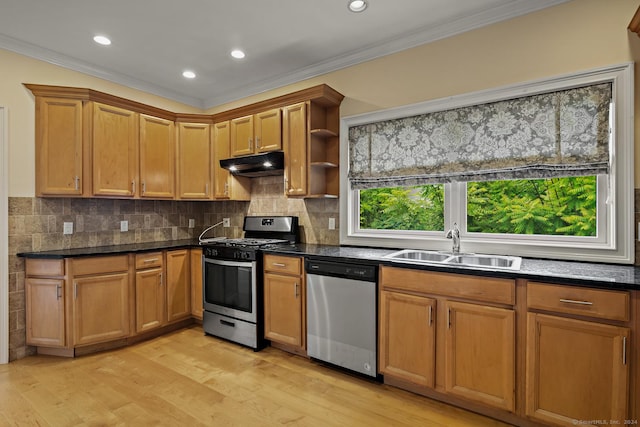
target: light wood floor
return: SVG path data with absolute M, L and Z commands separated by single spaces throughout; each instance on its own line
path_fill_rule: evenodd
M 310 426 L 502 426 L 506 424 L 365 379 L 361 379 L 276 349 L 270 348 L 257 352 L 204 335 L 200 327 L 193 327 L 126 348 L 72 359 L 43 356 L 28 357 L 0 367 L 0 425 L 37 426 L 123 425 L 148 426 L 275 426 L 279 425 Z

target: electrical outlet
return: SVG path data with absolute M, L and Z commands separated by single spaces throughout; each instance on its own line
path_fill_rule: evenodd
M 223 218 L 223 227 L 230 227 L 230 218 Z
M 123 232 L 127 232 L 128 230 L 128 221 L 124 220 L 120 222 L 120 231 Z
M 330 217 L 328 221 L 328 229 L 331 230 L 335 230 L 336 226 L 335 219 L 336 218 Z
M 195 219 L 189 219 L 188 222 L 188 228 L 194 228 L 195 226 Z
M 63 225 L 63 233 L 64 235 L 68 235 L 73 234 L 73 222 L 64 222 Z

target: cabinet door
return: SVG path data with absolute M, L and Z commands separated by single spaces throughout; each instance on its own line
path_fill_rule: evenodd
M 65 338 L 64 288 L 64 281 L 60 279 L 52 279 L 26 278 L 26 324 L 27 332 L 26 341 L 28 345 L 55 347 L 64 347 L 66 343 Z
M 434 299 L 392 292 L 384 291 L 380 295 L 379 356 L 381 373 L 411 382 L 423 386 L 434 387 L 435 377 L 435 311 L 436 303 Z
M 280 150 L 282 147 L 282 135 L 281 128 L 282 124 L 281 115 L 281 110 L 278 108 L 259 113 L 255 115 L 255 124 L 254 128 L 255 134 L 255 140 L 256 152 L 266 152 Z
M 253 142 L 254 129 L 253 116 L 246 116 L 244 117 L 238 118 L 231 120 L 230 138 L 231 144 L 231 156 L 239 156 L 253 154 L 254 151 Z
M 303 196 L 307 194 L 308 184 L 308 141 L 307 118 L 307 106 L 305 102 L 283 108 L 283 146 L 285 154 L 285 194 L 291 196 Z
M 126 110 L 94 102 L 93 114 L 92 145 L 93 195 L 100 196 L 131 197 L 135 195 L 138 167 L 138 118 L 136 113 Z
M 221 167 L 219 161 L 230 157 L 230 122 L 226 121 L 214 124 L 213 131 L 213 159 L 214 181 L 214 197 L 218 199 L 228 199 L 230 196 L 230 178 L 231 174 L 228 170 Z
M 265 332 L 265 338 L 278 342 L 295 346 L 300 347 L 304 346 L 303 335 L 303 302 L 303 288 L 300 276 L 288 276 L 266 273 L 264 277 Z
M 164 323 L 164 308 L 165 294 L 163 284 L 163 275 L 162 268 L 154 268 L 136 272 L 135 292 L 136 298 L 136 332 L 142 332 L 159 327 Z
M 82 101 L 58 98 L 36 97 L 36 195 L 41 196 L 55 195 L 78 196 L 82 195 L 83 151 L 83 108 Z
M 448 323 L 445 338 L 445 386 L 446 392 L 509 411 L 515 411 L 515 314 L 513 310 L 450 301 L 446 303 Z
M 175 194 L 175 129 L 174 122 L 167 120 L 140 114 L 140 193 L 141 197 L 158 199 L 163 198 L 173 198 Z
M 546 423 L 571 426 L 575 425 L 575 420 L 627 420 L 627 391 L 629 374 L 628 353 L 630 332 L 627 328 L 533 313 L 529 313 L 527 319 L 526 376 L 526 415 Z
M 202 320 L 203 316 L 203 279 L 202 256 L 202 249 L 191 249 L 190 253 L 191 281 L 191 312 L 194 317 Z
M 211 161 L 210 126 L 207 124 L 189 123 L 178 123 L 178 151 L 177 155 L 178 163 L 178 183 L 179 189 L 178 194 L 180 199 L 209 199 L 211 195 L 210 191 L 211 173 Z
M 75 278 L 73 282 L 73 306 L 74 340 L 75 345 L 91 344 L 125 337 L 129 335 L 129 307 L 128 300 L 129 287 L 128 272 L 104 274 Z
M 190 267 L 188 250 L 184 250 L 167 251 L 166 274 L 167 274 L 166 283 L 167 319 L 169 322 L 183 319 L 191 315 Z

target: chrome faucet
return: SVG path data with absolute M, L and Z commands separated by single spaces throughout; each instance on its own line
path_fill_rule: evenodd
M 457 222 L 456 224 L 454 221 L 453 228 L 448 231 L 446 236 L 447 237 L 445 238 L 452 239 L 452 253 L 457 255 L 460 251 L 460 232 L 457 226 Z

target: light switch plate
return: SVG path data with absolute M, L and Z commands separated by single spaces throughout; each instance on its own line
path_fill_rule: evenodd
M 188 228 L 194 228 L 195 226 L 195 219 L 191 218 L 190 220 L 189 218 L 188 224 Z
M 330 217 L 328 221 L 328 229 L 331 230 L 335 230 L 336 226 L 335 219 L 336 218 Z
M 127 232 L 128 230 L 128 221 L 124 220 L 120 222 L 120 231 L 123 232 Z
M 64 235 L 68 235 L 73 234 L 73 222 L 64 222 L 63 225 L 63 233 Z
M 230 227 L 230 218 L 223 218 L 223 227 Z

